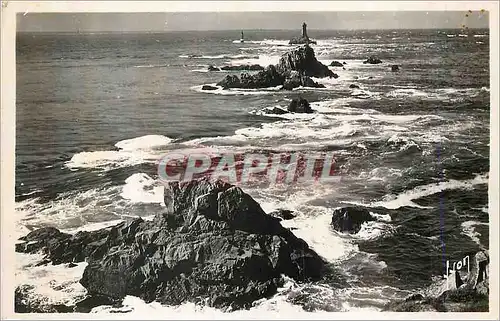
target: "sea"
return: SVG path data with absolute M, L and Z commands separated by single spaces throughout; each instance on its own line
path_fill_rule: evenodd
M 335 268 L 337 279 L 298 284 L 290 278 L 274 297 L 255 302 L 249 311 L 225 311 L 189 303 L 174 307 L 126 296 L 121 312 L 151 316 L 232 318 L 260 314 L 271 317 L 328 316 L 330 312 L 381 311 L 385 304 L 425 288 L 446 274 L 446 261 L 455 262 L 481 249 L 488 249 L 489 229 L 488 192 L 490 139 L 489 29 L 435 30 L 309 30 L 317 59 L 328 66 L 333 60 L 345 62 L 344 67 L 329 67 L 340 77 L 315 79 L 326 88 L 295 88 L 292 92 L 271 88 L 248 90 L 202 90 L 202 85 L 215 84 L 229 74 L 241 74 L 237 71 L 207 72 L 208 66 L 255 64 L 265 66 L 278 63 L 280 56 L 295 47 L 287 43 L 299 31 L 281 30 L 245 30 L 245 42 L 239 42 L 240 30 L 149 33 L 18 33 L 16 43 L 16 235 L 20 236 L 38 227 L 53 226 L 67 232 L 98 229 L 140 216 L 148 218 L 164 211 L 163 188 L 157 173 L 158 160 L 167 153 L 202 147 L 243 153 L 268 152 L 333 153 L 341 180 L 335 184 L 241 186 L 268 212 L 280 208 L 295 211 L 297 218 L 282 222 Z M 30 284 L 50 302 L 68 304 L 82 298 L 86 291 L 78 282 L 86 265 L 85 261 L 72 268 L 61 265 L 34 266 L 38 255 L 16 254 L 16 284 Z M 330 226 L 333 209 L 347 206 L 363 206 L 378 219 L 364 224 L 359 232 L 351 235 L 334 231 Z M 310 101 L 314 114 L 267 115 L 266 108 L 287 107 L 291 100 L 300 96 Z M 112 313 L 115 308 L 104 306 L 95 308 L 92 313 Z M 362 63 L 371 55 L 384 61 L 376 65 Z M 398 65 L 400 70 L 392 73 L 390 65 Z

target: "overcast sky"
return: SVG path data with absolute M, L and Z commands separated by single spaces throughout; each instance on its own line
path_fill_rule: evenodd
M 129 32 L 193 30 L 234 30 L 257 29 L 299 29 L 303 21 L 307 22 L 309 29 L 333 30 L 338 29 L 392 29 L 461 28 L 463 24 L 470 28 L 488 28 L 488 13 L 459 11 L 404 12 L 400 11 L 366 12 L 242 12 L 230 13 L 226 12 L 196 13 L 191 12 L 161 13 L 35 13 L 19 14 L 17 20 L 17 31 L 44 32 L 74 32 L 79 30 L 83 32 Z

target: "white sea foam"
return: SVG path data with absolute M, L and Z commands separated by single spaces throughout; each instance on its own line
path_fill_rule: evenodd
M 487 225 L 489 224 L 476 221 L 466 221 L 461 224 L 463 234 L 466 235 L 471 238 L 471 240 L 478 244 L 478 245 L 482 246 L 482 245 L 479 238 L 481 234 L 475 230 L 474 226 L 481 225 L 489 226 Z
M 122 191 L 121 196 L 125 199 L 129 200 L 133 203 L 155 203 L 159 204 L 164 205 L 164 196 L 163 194 L 164 188 L 158 181 L 153 179 L 145 173 L 135 173 L 126 179 Z
M 465 189 L 467 190 L 472 189 L 477 185 L 488 183 L 488 174 L 481 174 L 472 179 L 466 180 L 453 180 L 419 186 L 397 195 L 387 195 L 384 200 L 369 204 L 369 206 L 374 207 L 381 206 L 390 209 L 395 209 L 406 206 L 415 207 L 423 207 L 413 202 L 413 200 L 441 192 L 445 190 L 460 189 Z
M 88 168 L 99 168 L 108 170 L 114 168 L 131 166 L 148 162 L 156 162 L 161 153 L 158 148 L 167 146 L 173 139 L 160 135 L 146 135 L 140 137 L 119 141 L 115 145 L 119 150 L 112 151 L 112 150 L 103 151 L 81 152 L 74 155 L 69 161 L 65 163 L 65 166 L 71 169 Z
M 269 65 L 274 65 L 278 64 L 279 60 L 282 57 L 279 55 L 260 55 L 256 57 L 236 57 L 232 58 L 229 62 L 230 65 L 252 65 L 256 64 L 261 66 L 266 67 Z
M 214 84 L 204 84 L 218 88 L 215 90 L 202 90 L 203 85 L 199 85 L 193 86 L 189 89 L 202 93 L 206 93 L 220 95 L 263 95 L 274 94 L 281 89 L 281 85 L 274 87 L 270 87 L 258 89 L 246 89 L 234 88 L 224 89 L 220 86 Z
M 122 150 L 127 151 L 133 151 L 147 149 L 151 149 L 157 147 L 165 146 L 169 144 L 172 140 L 172 139 L 162 135 L 146 135 L 144 136 L 138 137 L 130 139 L 120 141 L 115 144 L 115 146 Z
M 16 267 L 15 274 L 15 281 L 16 285 L 20 285 L 25 284 L 34 287 L 30 291 L 31 300 L 35 300 L 48 304 L 64 304 L 69 305 L 74 304 L 78 299 L 83 299 L 87 291 L 79 282 L 87 263 L 83 262 L 77 263 L 75 267 L 69 268 L 64 264 L 57 265 L 35 266 L 44 256 L 40 254 L 32 254 L 16 253 L 15 262 Z

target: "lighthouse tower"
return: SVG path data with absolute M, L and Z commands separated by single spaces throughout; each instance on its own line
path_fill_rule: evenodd
M 306 39 L 308 38 L 307 33 L 307 24 L 304 22 L 302 26 L 302 38 L 306 38 Z

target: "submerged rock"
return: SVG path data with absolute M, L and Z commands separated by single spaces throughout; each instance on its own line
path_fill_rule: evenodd
M 372 216 L 367 209 L 360 207 L 345 207 L 341 208 L 338 208 L 333 211 L 331 224 L 335 230 L 341 232 L 345 232 L 349 233 L 354 234 L 360 231 L 362 224 L 366 222 L 376 220 Z
M 373 56 L 372 56 L 367 59 L 367 60 L 362 63 L 365 64 L 379 64 L 383 62 L 378 58 Z
M 354 89 L 359 89 L 360 87 L 359 86 L 355 84 L 351 84 L 350 86 L 349 84 L 349 88 Z
M 394 72 L 395 72 L 399 71 L 399 66 L 397 65 L 392 65 L 391 67 L 391 71 Z
M 217 67 L 212 66 L 214 65 L 209 65 L 208 67 L 208 71 L 220 71 L 221 69 Z
M 152 221 L 145 221 L 139 218 L 127 223 L 123 222 L 111 228 L 90 232 L 80 232 L 74 235 L 63 233 L 54 228 L 44 228 L 32 232 L 23 238 L 27 243 L 16 245 L 16 251 L 30 253 L 41 251 L 46 257 L 56 264 L 87 260 L 88 264 L 80 282 L 87 290 L 90 296 L 103 296 L 114 302 L 122 299 L 127 295 L 138 296 L 147 302 L 156 301 L 164 304 L 175 305 L 185 302 L 204 302 L 210 306 L 219 307 L 248 308 L 255 300 L 272 296 L 283 283 L 282 274 L 299 281 L 317 280 L 321 277 L 326 264 L 306 243 L 280 224 L 279 219 L 266 214 L 257 202 L 239 188 L 219 181 L 214 183 L 205 180 L 183 183 L 171 182 L 165 188 L 166 213 L 157 215 Z

